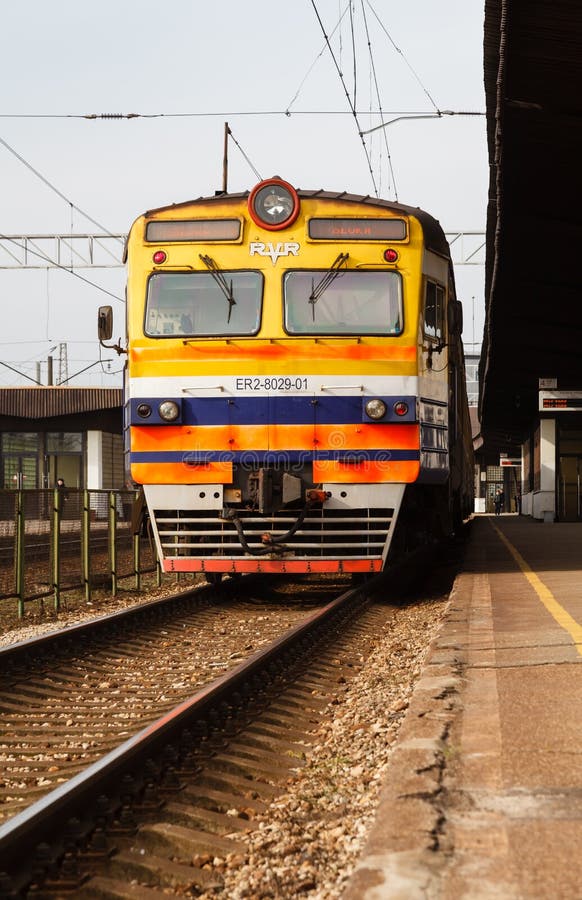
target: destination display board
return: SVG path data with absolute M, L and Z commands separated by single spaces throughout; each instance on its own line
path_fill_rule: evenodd
M 539 390 L 539 411 L 572 412 L 578 412 L 582 410 L 582 391 L 543 390 Z

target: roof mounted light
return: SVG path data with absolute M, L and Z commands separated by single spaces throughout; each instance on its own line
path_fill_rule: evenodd
M 291 185 L 277 177 L 259 183 L 251 192 L 248 202 L 249 213 L 255 224 L 272 231 L 280 230 L 293 224 L 299 213 L 300 204 L 297 193 Z

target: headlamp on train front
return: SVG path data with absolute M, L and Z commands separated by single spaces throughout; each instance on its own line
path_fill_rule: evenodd
M 290 226 L 297 218 L 299 211 L 299 199 L 296 191 L 290 184 L 278 178 L 272 178 L 257 185 L 252 191 L 249 197 L 248 206 L 251 217 L 256 224 L 268 230 L 278 230 Z
M 385 402 L 377 397 L 367 401 L 364 408 L 367 416 L 375 421 L 378 421 L 384 418 L 387 412 L 387 407 Z
M 159 404 L 158 411 L 161 419 L 167 422 L 173 422 L 179 418 L 180 414 L 180 407 L 175 401 L 169 400 L 165 400 Z

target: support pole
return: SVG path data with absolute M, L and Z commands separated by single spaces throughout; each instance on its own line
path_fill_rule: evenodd
M 24 601 L 25 595 L 24 572 L 25 542 L 25 522 L 24 495 L 22 489 L 19 489 L 16 494 L 16 535 L 15 558 L 15 569 L 16 591 L 18 598 L 18 619 L 24 618 Z
M 222 189 L 223 193 L 228 193 L 228 137 L 230 133 L 228 122 L 224 122 L 224 135 L 223 158 L 223 180 Z
M 62 492 L 55 488 L 53 492 L 52 540 L 52 582 L 55 612 L 58 612 L 60 608 L 60 553 L 61 549 L 60 540 L 61 507 L 62 501 Z
M 82 572 L 86 602 L 90 602 L 91 598 L 91 581 L 90 558 L 90 496 L 89 492 L 86 488 L 83 492 L 83 503 L 81 527 L 82 531 L 81 537 L 82 541 Z
M 109 492 L 108 526 L 109 552 L 111 579 L 111 588 L 113 597 L 117 596 L 117 558 L 116 535 L 116 495 L 114 491 Z

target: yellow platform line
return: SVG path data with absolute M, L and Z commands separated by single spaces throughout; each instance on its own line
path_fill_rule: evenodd
M 505 544 L 526 578 L 547 610 L 560 627 L 568 633 L 574 642 L 578 653 L 582 656 L 582 626 L 568 613 L 538 576 L 531 568 L 519 552 L 497 526 L 491 525 L 501 540 Z

